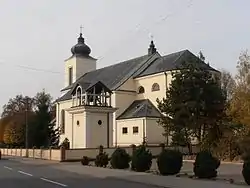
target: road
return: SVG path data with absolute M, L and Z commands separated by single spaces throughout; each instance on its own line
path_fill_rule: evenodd
M 97 178 L 92 176 L 88 176 L 79 174 L 64 170 L 61 170 L 53 167 L 54 165 L 47 163 L 42 164 L 28 163 L 24 163 L 17 160 L 12 160 L 4 159 L 0 161 L 0 187 L 17 188 L 55 188 L 59 187 L 80 188 L 84 187 L 87 188 L 99 187 L 106 188 L 128 188 L 126 187 L 135 188 L 157 188 L 153 186 L 121 180 L 113 178 Z
M 156 188 L 158 187 L 139 183 L 131 182 L 127 180 L 117 179 L 119 178 L 118 171 L 115 174 L 115 176 L 108 174 L 103 174 L 104 169 L 100 169 L 97 171 L 91 172 L 90 169 L 84 168 L 78 163 L 61 163 L 49 161 L 28 159 L 16 158 L 11 157 L 0 161 L 0 187 L 21 188 L 50 188 L 63 187 L 76 188 L 81 187 L 89 188 L 102 186 L 104 188 L 118 188 L 116 187 L 123 188 L 132 187 L 139 188 Z M 229 179 L 231 178 L 238 182 L 244 182 L 242 175 L 241 176 L 242 165 L 228 164 L 222 164 L 218 170 L 218 177 L 223 178 Z M 189 162 L 184 162 L 181 172 L 192 173 L 193 164 Z

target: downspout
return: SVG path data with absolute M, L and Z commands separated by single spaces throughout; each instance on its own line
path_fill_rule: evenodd
M 164 72 L 165 78 L 165 87 L 167 91 L 167 74 L 168 73 Z
M 117 147 L 118 138 L 117 137 L 118 134 L 117 129 L 117 121 L 116 116 L 117 118 L 116 114 L 117 116 L 117 112 L 113 112 L 113 120 L 112 120 L 114 125 L 115 122 L 115 147 Z M 116 107 L 116 93 L 114 93 L 113 97 L 114 95 L 114 103 L 115 105 L 114 106 Z M 111 107 L 111 103 L 112 99 L 110 96 L 110 105 Z
M 72 148 L 71 146 L 72 150 L 74 147 L 73 146 L 74 140 L 73 142 L 74 138 L 74 131 L 73 126 L 74 128 L 73 124 L 74 126 L 74 117 L 72 112 Z
M 110 135 L 109 130 L 110 132 L 110 128 L 109 125 L 110 127 L 109 116 L 109 111 L 107 114 L 107 148 L 109 148 L 109 139 Z
M 115 133 L 116 137 L 115 140 L 116 138 L 115 145 L 117 148 L 117 135 L 118 137 L 117 130 L 117 123 L 115 119 Z
M 169 144 L 169 130 L 167 127 L 166 141 L 167 147 Z M 168 86 L 167 83 L 167 74 L 168 73 L 164 72 L 165 78 L 165 87 L 166 91 L 164 92 L 166 92 L 168 88 L 166 87 Z
M 143 117 L 143 145 L 146 144 L 146 139 L 145 126 L 145 119 Z
M 58 127 L 56 128 L 59 128 L 59 131 L 61 127 L 60 124 L 60 116 L 59 118 L 60 112 L 60 105 L 57 101 L 58 108 L 57 106 L 57 125 Z M 60 130 L 60 132 L 61 132 L 61 131 Z

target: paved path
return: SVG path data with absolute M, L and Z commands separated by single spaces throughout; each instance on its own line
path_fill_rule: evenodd
M 64 166 L 57 163 L 49 163 L 41 161 L 35 163 L 31 161 L 27 161 L 9 160 L 4 159 L 0 161 L 0 187 L 21 188 L 55 188 L 59 187 L 80 188 L 84 187 L 87 188 L 99 187 L 106 188 L 126 188 L 130 187 L 133 188 L 155 188 L 157 187 L 139 183 L 126 181 L 113 178 L 99 178 L 87 175 L 80 175 L 80 174 L 64 170 L 56 167 L 59 166 Z
M 242 167 L 243 165 L 239 163 L 233 163 L 227 162 L 229 163 L 224 162 L 223 161 L 218 170 L 218 174 L 219 178 L 232 179 L 236 180 L 238 182 L 244 182 L 244 181 L 243 177 L 241 173 L 242 171 Z M 181 170 L 181 173 L 188 173 L 189 175 L 193 175 L 193 161 L 185 161 Z M 154 171 L 158 169 L 155 158 L 152 163 L 152 165 L 151 170 Z
M 244 180 L 242 174 L 242 167 L 243 165 L 241 164 L 227 163 L 228 164 L 222 163 L 219 168 L 218 171 L 218 178 L 223 179 L 221 178 L 229 179 L 233 179 L 238 182 L 244 182 Z M 189 174 L 193 174 L 193 162 L 184 162 L 182 170 L 182 172 L 185 172 Z

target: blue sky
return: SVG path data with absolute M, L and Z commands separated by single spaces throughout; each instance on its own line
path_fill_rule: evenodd
M 238 58 L 242 50 L 250 49 L 250 25 L 248 21 L 249 15 L 250 0 L 153 0 L 44 0 L 40 1 L 28 0 L 0 0 L 0 21 L 1 25 L 0 34 L 0 85 L 1 89 L 0 106 L 4 105 L 10 98 L 18 94 L 33 95 L 44 88 L 56 99 L 60 94 L 60 90 L 63 86 L 63 78 L 64 59 L 70 56 L 70 49 L 76 42 L 79 32 L 80 25 L 84 26 L 83 32 L 86 42 L 92 49 L 92 56 L 98 59 L 98 68 L 117 63 L 117 62 L 146 54 L 152 33 L 157 49 L 163 55 L 187 48 L 195 54 L 202 50 L 207 60 L 213 66 L 218 69 L 222 68 L 234 73 Z M 48 71 L 40 71 L 30 70 L 27 68 L 50 70 Z

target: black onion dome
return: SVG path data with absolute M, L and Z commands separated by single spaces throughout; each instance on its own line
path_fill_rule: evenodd
M 73 55 L 78 55 L 89 56 L 90 52 L 91 54 L 91 49 L 85 44 L 84 39 L 82 36 L 82 33 L 80 33 L 80 35 L 78 39 L 78 43 L 71 48 L 71 51 Z

